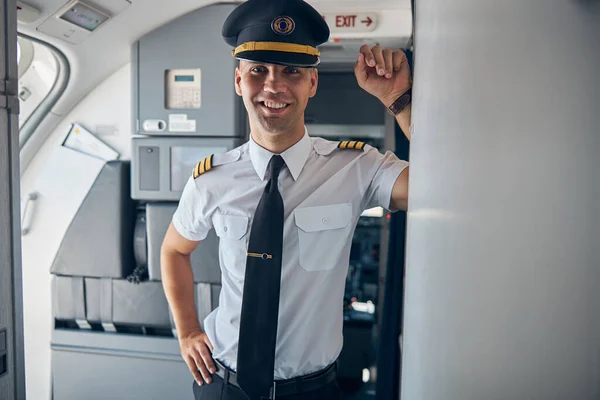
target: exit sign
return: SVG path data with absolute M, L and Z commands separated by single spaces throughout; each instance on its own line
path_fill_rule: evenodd
M 329 31 L 338 33 L 347 32 L 367 32 L 375 30 L 377 25 L 377 13 L 326 13 L 322 15 L 331 30 Z

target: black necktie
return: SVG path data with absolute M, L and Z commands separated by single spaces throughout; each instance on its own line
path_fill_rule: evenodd
M 284 205 L 278 187 L 278 178 L 280 170 L 285 163 L 281 156 L 276 155 L 271 158 L 268 167 L 268 181 L 254 215 L 249 241 L 241 313 L 237 365 L 237 382 L 251 400 L 258 400 L 269 397 L 274 378 L 274 365 L 279 305 L 283 239 Z

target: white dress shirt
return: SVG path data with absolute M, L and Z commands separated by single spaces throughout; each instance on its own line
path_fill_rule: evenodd
M 279 188 L 285 205 L 281 289 L 275 363 L 275 379 L 286 379 L 315 372 L 326 367 L 336 360 L 343 346 L 343 300 L 351 243 L 357 222 L 363 210 L 379 206 L 389 210 L 393 184 L 409 163 L 399 160 L 392 152 L 383 154 L 368 144 L 361 150 L 338 148 L 338 142 L 309 137 L 306 132 L 303 139 L 281 154 L 285 162 L 279 177 Z M 195 241 L 203 240 L 213 227 L 220 238 L 219 257 L 222 279 L 219 306 L 206 317 L 202 325 L 214 347 L 213 356 L 235 371 L 242 298 L 248 243 L 253 216 L 265 186 L 265 173 L 272 154 L 251 140 L 228 153 L 213 156 L 213 168 L 195 179 L 191 177 L 186 185 L 173 220 L 174 226 L 183 237 Z

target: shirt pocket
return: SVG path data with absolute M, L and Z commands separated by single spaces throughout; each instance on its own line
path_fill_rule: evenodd
M 242 278 L 244 273 L 247 255 L 247 235 L 249 218 L 245 216 L 226 215 L 217 213 L 213 218 L 213 223 L 216 233 L 219 238 L 219 249 L 221 264 L 228 270 Z
M 351 232 L 352 208 L 352 203 L 345 203 L 322 206 L 296 208 L 295 213 L 295 222 L 298 229 L 299 249 L 299 258 L 301 267 L 308 271 L 324 271 L 333 269 L 339 263 L 345 249 L 347 249 L 348 239 Z

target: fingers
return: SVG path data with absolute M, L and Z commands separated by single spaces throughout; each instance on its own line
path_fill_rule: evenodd
M 403 51 L 399 50 L 393 52 L 393 70 L 396 72 L 401 70 L 402 68 L 402 64 L 408 62 L 406 55 Z
M 376 63 L 373 53 L 371 49 L 368 45 L 364 44 L 366 45 L 361 46 L 360 51 L 360 53 L 364 55 L 364 59 L 366 64 L 370 67 L 375 67 Z
M 201 386 L 203 385 L 203 379 L 201 374 L 194 360 L 191 356 L 188 355 L 183 357 L 190 371 L 198 385 Z
M 376 73 L 380 76 L 384 76 L 386 72 L 385 67 L 385 62 L 382 48 L 378 45 L 377 45 L 373 47 L 372 52 L 376 63 L 375 70 L 376 68 Z
M 371 48 L 367 45 L 363 45 L 360 50 L 358 61 L 355 70 L 363 71 L 367 67 L 375 68 L 375 72 L 380 76 L 384 76 L 387 78 L 391 78 L 394 71 L 399 71 L 402 67 L 403 63 L 407 62 L 405 53 L 401 50 L 393 50 L 388 48 L 382 49 L 381 46 L 377 45 Z
M 392 77 L 393 67 L 393 52 L 391 49 L 387 48 L 383 50 L 383 56 L 385 68 L 385 77 L 389 79 L 390 78 Z
M 196 366 L 197 370 L 199 370 L 202 377 L 207 384 L 209 384 L 212 382 L 211 373 L 209 372 L 204 360 L 201 354 L 196 353 L 192 355 L 192 357 Z M 202 386 L 202 385 L 199 381 L 199 385 Z
M 207 336 L 203 334 L 203 338 L 198 337 L 193 344 L 186 346 L 187 350 L 183 350 L 182 353 L 183 358 L 199 386 L 202 386 L 205 381 L 209 385 L 212 381 L 212 374 L 216 373 L 216 369 L 212 357 L 212 352 L 214 349 Z
M 205 339 L 204 341 L 209 348 L 212 355 L 213 352 L 214 354 L 214 348 L 207 335 L 205 335 Z
M 355 64 L 354 70 L 359 86 L 362 87 L 368 76 L 367 71 L 367 65 L 365 57 L 365 54 L 361 51 L 359 54 L 357 62 Z
M 210 374 L 215 374 L 216 370 L 212 357 L 211 353 L 206 346 L 203 346 L 200 350 L 200 355 L 203 361 L 203 363 L 207 370 L 208 370 Z

